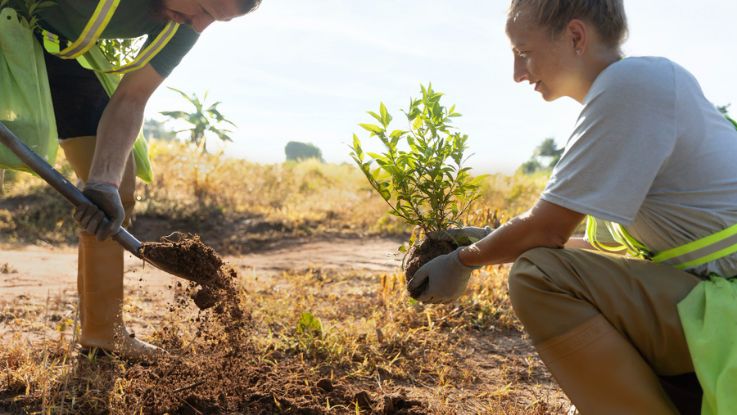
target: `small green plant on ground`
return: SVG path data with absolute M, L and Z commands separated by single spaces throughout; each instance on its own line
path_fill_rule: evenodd
M 440 103 L 443 93 L 433 90 L 432 85 L 421 85 L 421 98 L 411 98 L 409 108 L 404 112 L 410 128 L 390 130 L 390 125 L 393 119 L 382 102 L 378 112 L 368 112 L 379 124 L 365 123 L 359 125 L 373 137 L 378 138 L 385 149 L 384 153 L 365 152 L 359 137 L 354 134 L 351 155 L 372 186 L 388 204 L 392 213 L 408 223 L 417 226 L 427 238 L 418 243 L 414 235 L 410 240 L 409 264 L 413 263 L 413 257 L 421 256 L 423 262 L 457 247 L 455 241 L 443 240 L 442 235 L 447 235 L 446 229 L 461 225 L 461 219 L 475 199 L 480 196 L 480 186 L 485 177 L 473 177 L 470 173 L 470 168 L 464 166 L 467 137 L 452 125 L 452 119 L 461 116 L 455 109 L 455 104 L 448 109 Z

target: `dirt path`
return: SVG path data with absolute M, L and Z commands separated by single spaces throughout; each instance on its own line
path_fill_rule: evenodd
M 400 266 L 401 258 L 396 252 L 400 242 L 390 239 L 378 238 L 356 239 L 334 238 L 326 240 L 285 243 L 271 250 L 235 257 L 225 257 L 226 261 L 237 267 L 242 275 L 268 276 L 288 270 L 312 268 L 365 270 L 372 272 L 393 272 Z M 57 248 L 37 246 L 27 246 L 0 249 L 0 303 L 22 296 L 28 299 L 43 299 L 74 294 L 76 289 L 77 252 L 75 247 Z M 126 286 L 136 285 L 144 290 L 168 286 L 178 280 L 144 263 L 127 253 L 126 264 Z

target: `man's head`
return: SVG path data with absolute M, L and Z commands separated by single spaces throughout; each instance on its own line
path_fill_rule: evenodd
M 259 6 L 261 0 L 159 0 L 157 7 L 158 11 L 165 19 L 177 22 L 177 23 L 190 25 L 195 31 L 201 32 L 214 21 L 228 21 L 232 19 L 246 14 L 252 11 Z
M 580 101 L 593 80 L 588 79 L 604 63 L 610 63 L 613 57 L 618 59 L 621 54 L 620 47 L 627 35 L 627 24 L 622 0 L 512 0 L 509 11 L 506 30 L 511 41 L 515 57 L 514 78 L 517 82 L 528 81 L 549 101 L 562 96 L 569 96 Z

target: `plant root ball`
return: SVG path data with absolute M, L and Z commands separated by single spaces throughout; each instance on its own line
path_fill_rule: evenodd
M 438 256 L 447 254 L 457 249 L 458 245 L 451 241 L 442 239 L 436 239 L 428 237 L 411 247 L 407 255 L 404 265 L 406 279 L 409 281 L 417 270 L 423 265 Z

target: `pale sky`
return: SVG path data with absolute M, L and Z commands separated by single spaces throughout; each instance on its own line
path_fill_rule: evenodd
M 512 56 L 504 28 L 508 0 L 382 0 L 364 1 L 340 0 L 265 0 L 255 13 L 226 23 L 215 23 L 203 33 L 198 43 L 164 84 L 200 94 L 207 90 L 211 100 L 223 101 L 219 109 L 238 126 L 225 150 L 226 155 L 267 163 L 284 161 L 284 145 L 289 141 L 305 141 L 319 146 L 328 162 L 350 161 L 348 145 L 354 132 L 367 141 L 357 124 L 370 121 L 367 110 L 376 110 L 382 100 L 394 117 L 395 128 L 406 128 L 399 109 L 407 107 L 410 97 L 418 96 L 420 83 L 432 82 L 435 89 L 445 93 L 444 104 L 455 104 L 462 115 L 455 124 L 469 137 L 470 164 L 477 173 L 498 172 L 510 173 L 529 158 L 534 148 L 546 137 L 553 137 L 563 146 L 581 109 L 578 103 L 566 98 L 548 104 L 526 83 L 517 85 L 512 79 Z M 700 82 L 708 99 L 718 105 L 734 102 L 732 113 L 737 113 L 737 2 L 722 0 L 625 0 L 631 34 L 623 49 L 628 56 L 652 55 L 668 57 L 693 73 Z M 158 111 L 181 109 L 184 103 L 176 94 L 163 87 L 156 92 L 147 109 L 147 116 L 159 118 Z

